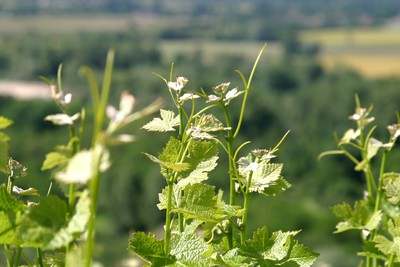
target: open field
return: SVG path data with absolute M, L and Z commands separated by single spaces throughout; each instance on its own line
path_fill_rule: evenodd
M 321 62 L 328 68 L 333 68 L 336 66 L 345 65 L 355 69 L 368 77 L 374 77 L 389 76 L 393 75 L 400 76 L 400 30 L 393 28 L 379 28 L 373 29 L 369 28 L 365 29 L 359 28 L 354 29 L 336 29 L 314 30 L 307 30 L 300 33 L 300 38 L 303 42 L 310 43 L 319 43 L 322 49 L 320 56 Z
M 201 52 L 204 57 L 203 60 L 213 63 L 214 60 L 216 60 L 218 55 L 233 55 L 243 56 L 252 60 L 256 58 L 264 43 L 256 41 L 234 41 L 194 40 L 181 40 L 177 41 L 163 41 L 159 44 L 163 55 L 168 55 L 169 58 L 164 58 L 168 62 L 173 62 L 179 54 L 193 54 L 191 53 Z M 265 57 L 272 60 L 278 58 L 282 53 L 282 49 L 280 43 L 272 42 L 267 44 L 267 47 L 265 51 Z
M 385 28 L 355 28 L 315 29 L 301 31 L 299 37 L 303 43 L 319 43 L 321 47 L 320 60 L 328 69 L 340 65 L 346 65 L 354 68 L 369 77 L 393 75 L 400 75 L 400 29 L 387 27 Z M 190 18 L 184 15 L 175 16 L 155 15 L 144 13 L 132 13 L 121 15 L 101 14 L 69 15 L 5 16 L 0 16 L 0 35 L 15 34 L 22 34 L 33 31 L 45 34 L 67 34 L 79 32 L 122 32 L 132 30 L 138 30 L 144 34 L 154 34 L 168 28 L 179 28 L 186 24 Z M 242 55 L 249 58 L 254 58 L 262 46 L 262 42 L 252 41 L 219 41 L 203 39 L 188 39 L 184 40 L 164 40 L 158 43 L 166 62 L 173 62 L 179 54 L 188 54 L 196 52 L 202 52 L 203 60 L 211 63 L 219 54 Z M 268 59 L 277 59 L 282 53 L 282 47 L 277 43 L 269 43 L 265 54 Z

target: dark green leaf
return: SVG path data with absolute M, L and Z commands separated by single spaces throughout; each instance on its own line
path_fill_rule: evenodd
M 381 211 L 375 212 L 371 211 L 366 200 L 357 201 L 354 206 L 354 210 L 346 203 L 334 206 L 332 210 L 337 217 L 343 220 L 337 224 L 335 233 L 345 232 L 344 231 L 356 229 L 361 230 L 366 230 L 370 231 L 378 227 L 382 217 Z
M 74 213 L 69 221 L 66 220 L 67 210 L 67 206 L 65 202 L 56 196 L 48 196 L 50 197 L 40 199 L 39 205 L 31 207 L 27 216 L 23 220 L 18 230 L 18 235 L 25 246 L 38 247 L 45 249 L 56 249 L 64 247 L 68 245 L 78 236 L 86 230 L 86 225 L 89 219 L 90 213 L 90 199 L 87 191 L 83 191 L 76 205 Z
M 164 244 L 163 240 L 156 240 L 155 235 L 151 233 L 147 234 L 142 232 L 133 233 L 129 241 L 129 249 L 137 254 L 141 258 L 147 262 L 152 264 L 152 266 L 165 266 L 174 263 L 175 261 L 174 257 L 170 255 L 166 255 L 164 252 Z

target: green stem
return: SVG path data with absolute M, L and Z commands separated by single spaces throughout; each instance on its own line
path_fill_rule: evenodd
M 258 64 L 261 57 L 266 47 L 266 45 L 265 43 L 258 55 L 254 64 L 248 80 L 247 83 L 245 80 L 243 76 L 241 74 L 244 83 L 245 85 L 245 91 L 241 109 L 238 123 L 236 129 L 235 133 L 234 133 L 233 137 L 236 137 L 238 134 L 242 123 L 247 102 L 248 95 L 253 77 Z
M 44 266 L 43 263 L 42 257 L 42 253 L 40 248 L 37 248 L 36 253 L 38 264 L 39 267 L 43 267 Z
M 166 255 L 169 254 L 169 244 L 171 236 L 171 211 L 172 207 L 173 187 L 173 183 L 172 181 L 168 181 L 168 198 L 167 203 L 166 220 L 165 227 L 166 227 L 165 231 L 164 242 L 164 252 Z
M 383 178 L 385 170 L 386 162 L 386 161 L 388 150 L 386 150 L 383 152 L 382 159 L 380 169 L 378 185 L 374 212 L 376 212 L 379 210 L 382 196 Z
M 12 264 L 12 259 L 11 261 L 7 255 L 6 256 L 7 267 L 12 267 L 13 263 Z M 4 248 L 5 252 L 11 251 L 10 250 L 9 245 L 4 245 Z
M 230 117 L 229 111 L 223 103 L 221 104 L 223 109 L 226 121 L 227 127 L 229 127 L 226 138 L 229 161 L 230 192 L 229 199 L 229 203 L 230 205 L 234 205 L 236 201 L 235 179 L 234 175 L 236 166 L 234 160 L 234 154 L 235 154 L 233 146 L 234 138 L 232 129 L 232 125 Z M 233 227 L 232 223 L 229 223 L 227 236 L 229 248 L 233 248 Z
M 389 260 L 388 267 L 393 267 L 394 266 L 395 254 L 391 254 Z
M 22 253 L 22 249 L 21 247 L 17 247 L 17 251 L 15 263 L 15 267 L 21 266 L 19 264 L 21 257 Z
M 92 179 L 90 184 L 91 198 L 90 211 L 91 213 L 89 218 L 88 227 L 88 231 L 85 252 L 85 265 L 86 267 L 90 267 L 91 265 L 93 253 L 94 244 L 95 236 L 95 225 L 97 206 L 98 202 L 99 188 L 100 173 L 97 173 Z
M 241 244 L 244 244 L 247 238 L 247 222 L 249 205 L 250 197 L 250 191 L 249 191 L 251 183 L 252 177 L 253 172 L 250 172 L 248 178 L 248 179 L 244 196 L 244 208 L 243 206 L 244 212 L 242 217 L 241 234 L 240 232 L 241 238 Z

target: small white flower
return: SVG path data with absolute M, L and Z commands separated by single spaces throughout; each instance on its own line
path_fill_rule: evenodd
M 71 102 L 72 98 L 72 94 L 68 93 L 69 94 L 64 95 L 64 93 L 60 91 L 61 92 L 57 92 L 57 88 L 56 85 L 52 84 L 51 86 L 50 84 L 50 90 L 51 98 L 63 105 L 67 105 Z
M 181 91 L 187 83 L 189 80 L 187 78 L 183 77 L 177 77 L 177 78 L 176 82 L 168 82 L 168 87 L 173 90 L 177 92 L 177 93 Z
M 177 83 L 181 85 L 183 87 L 187 84 L 189 80 L 185 77 L 179 76 L 181 77 L 177 77 Z
M 221 98 L 215 95 L 208 95 L 208 99 L 207 102 L 215 102 L 221 100 Z
M 231 90 L 226 93 L 224 100 L 225 104 L 229 104 L 230 100 L 234 99 L 235 98 L 244 92 L 242 91 L 238 92 L 237 88 L 235 88 Z
M 173 90 L 177 92 L 181 92 L 179 91 L 184 87 L 176 82 L 168 82 L 168 87 Z
M 222 83 L 217 86 L 213 87 L 212 88 L 213 91 L 217 94 L 221 95 L 225 94 L 229 87 L 230 83 L 231 82 L 225 82 L 227 83 Z
M 106 114 L 109 119 L 114 120 L 114 119 L 116 116 L 118 111 L 117 111 L 115 107 L 111 106 L 107 106 L 106 110 Z
M 135 141 L 135 136 L 128 134 L 121 134 L 117 136 L 116 137 L 114 141 L 118 142 L 119 143 L 129 143 Z
M 67 93 L 61 101 L 60 99 L 60 103 L 66 105 L 67 105 L 71 102 L 72 98 L 72 94 L 68 93 L 68 95 Z
M 180 102 L 182 103 L 188 100 L 191 100 L 199 98 L 201 96 L 191 93 L 186 93 L 182 95 L 179 99 Z
M 44 118 L 45 121 L 51 121 L 53 124 L 58 125 L 73 125 L 74 121 L 78 119 L 80 117 L 80 113 L 77 113 L 72 116 L 68 116 L 67 114 L 61 114 L 61 113 L 59 114 L 49 115 Z
M 127 115 L 131 113 L 133 109 L 136 102 L 136 101 L 135 97 L 128 92 L 126 91 L 125 91 L 121 94 L 120 105 L 120 112 Z

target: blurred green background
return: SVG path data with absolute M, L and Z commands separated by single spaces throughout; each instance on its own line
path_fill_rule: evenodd
M 189 88 L 210 90 L 212 86 L 229 81 L 234 86 L 241 86 L 241 79 L 234 71 L 239 69 L 247 76 L 258 53 L 264 43 L 268 44 L 255 75 L 242 133 L 242 141 L 252 140 L 251 148 L 274 146 L 287 130 L 292 131 L 279 151 L 280 161 L 284 163 L 284 175 L 294 186 L 281 196 L 273 198 L 256 197 L 250 212 L 252 229 L 266 224 L 270 230 L 302 230 L 299 240 L 321 254 L 315 266 L 356 266 L 358 259 L 355 253 L 361 249 L 357 236 L 350 234 L 333 235 L 337 221 L 329 210 L 332 205 L 346 201 L 352 202 L 363 194 L 364 179 L 345 158 L 332 157 L 317 161 L 318 153 L 335 148 L 333 132 L 340 134 L 353 125 L 346 119 L 354 111 L 354 97 L 357 93 L 365 107 L 374 104 L 378 136 L 386 138 L 385 125 L 394 122 L 400 99 L 400 6 L 397 0 L 283 0 L 279 1 L 267 0 L 192 0 L 97 0 L 1 0 L 0 5 L 0 115 L 10 118 L 16 123 L 6 131 L 12 137 L 10 155 L 29 167 L 29 175 L 18 182 L 20 186 L 37 187 L 44 194 L 50 182 L 50 172 L 40 172 L 40 167 L 46 153 L 58 144 L 64 144 L 69 139 L 67 130 L 42 121 L 46 115 L 57 112 L 57 107 L 50 99 L 42 98 L 44 88 L 36 88 L 32 97 L 21 99 L 39 80 L 40 75 L 55 79 L 59 64 L 63 63 L 63 78 L 64 90 L 73 93 L 73 110 L 79 111 L 81 105 L 90 106 L 90 96 L 86 80 L 78 75 L 79 66 L 88 65 L 101 77 L 107 51 L 110 47 L 116 50 L 115 68 L 111 100 L 116 106 L 121 92 L 127 89 L 138 98 L 138 109 L 159 97 L 164 98 L 166 108 L 170 106 L 167 89 L 153 71 L 168 78 L 171 63 L 175 63 L 175 74 L 189 78 Z M 163 213 L 157 210 L 158 194 L 165 185 L 157 167 L 139 152 L 158 153 L 166 140 L 166 136 L 146 133 L 139 128 L 151 118 L 146 118 L 129 129 L 140 141 L 112 150 L 113 166 L 102 179 L 98 222 L 98 242 L 96 258 L 106 266 L 123 266 L 122 261 L 133 256 L 127 252 L 127 240 L 131 231 L 162 231 Z M 227 189 L 229 182 L 222 166 L 211 174 L 209 182 Z M 399 169 L 399 151 L 395 149 L 389 161 L 393 170 Z M 25 82 L 16 88 L 14 82 Z M 5 182 L 7 177 L 0 177 L 0 182 Z M 56 185 L 53 190 L 62 191 Z

